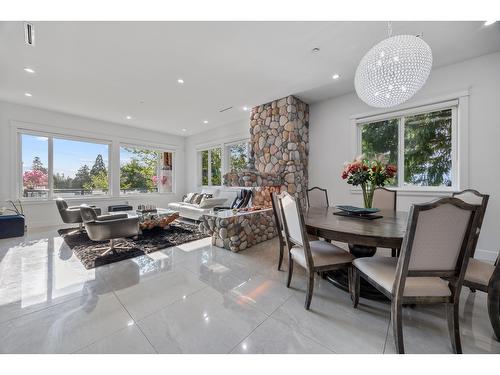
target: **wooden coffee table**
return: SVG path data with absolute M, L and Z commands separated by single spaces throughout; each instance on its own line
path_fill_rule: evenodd
M 155 228 L 159 228 L 166 229 L 174 221 L 179 217 L 179 212 L 169 209 L 157 208 L 156 211 L 147 212 L 129 211 L 125 212 L 130 216 L 134 216 L 139 217 L 139 226 L 141 231 L 146 230 L 150 230 Z

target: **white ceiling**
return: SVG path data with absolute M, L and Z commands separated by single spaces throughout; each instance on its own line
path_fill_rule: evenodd
M 36 47 L 25 46 L 23 22 L 0 22 L 0 99 L 176 134 L 188 135 L 248 117 L 241 107 L 256 105 L 293 93 L 310 103 L 353 91 L 353 78 L 358 62 L 370 47 L 387 36 L 387 27 L 385 22 L 35 22 Z M 393 34 L 422 34 L 434 53 L 434 68 L 500 50 L 500 23 L 485 28 L 482 22 L 392 22 Z M 342 77 L 336 81 L 331 80 L 332 73 L 339 73 Z M 34 68 L 35 74 L 25 73 L 24 67 Z M 231 106 L 235 108 L 222 113 L 218 110 Z M 317 54 L 310 51 L 315 47 L 321 48 Z M 184 79 L 184 85 L 177 84 L 178 78 Z M 25 92 L 33 93 L 33 97 L 24 97 Z M 127 114 L 134 118 L 126 121 Z

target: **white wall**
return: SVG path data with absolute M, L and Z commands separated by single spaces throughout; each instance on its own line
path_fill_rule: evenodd
M 472 188 L 491 195 L 478 246 L 481 250 L 478 256 L 494 259 L 500 247 L 500 170 L 498 166 L 500 159 L 500 53 L 495 53 L 433 70 L 427 83 L 411 102 L 416 102 L 469 89 L 469 184 L 461 188 Z M 362 196 L 351 192 L 350 187 L 339 177 L 344 162 L 352 160 L 356 152 L 356 146 L 351 139 L 351 115 L 373 112 L 373 109 L 362 102 L 354 92 L 343 96 L 313 104 L 310 108 L 310 153 L 309 166 L 310 186 L 327 187 L 331 201 L 336 204 L 343 203 L 360 204 Z M 434 196 L 405 195 L 398 197 L 398 209 L 407 211 L 411 203 L 432 200 Z
M 249 128 L 250 130 L 249 119 L 230 123 L 186 138 L 185 148 L 186 176 L 186 190 L 189 192 L 200 190 L 198 178 L 198 156 L 197 152 L 199 148 L 215 145 L 220 145 L 223 143 L 230 142 L 250 137 Z
M 167 203 L 178 200 L 185 192 L 184 138 L 178 136 L 141 129 L 119 124 L 112 123 L 76 116 L 15 104 L 0 102 L 0 206 L 6 205 L 5 200 L 15 198 L 15 183 L 12 179 L 12 168 L 15 168 L 15 145 L 12 141 L 11 132 L 12 122 L 23 122 L 52 127 L 61 128 L 63 132 L 88 134 L 92 138 L 102 137 L 115 143 L 120 142 L 127 142 L 147 145 L 152 144 L 175 150 L 174 162 L 175 174 L 174 179 L 175 193 L 169 194 L 158 194 L 143 196 L 128 196 L 121 198 L 96 198 L 89 201 L 104 209 L 109 205 L 127 201 L 134 206 L 140 203 L 148 203 L 155 204 L 160 207 L 166 207 Z M 24 203 L 28 226 L 33 228 L 42 226 L 61 225 L 61 220 L 53 200 L 43 202 L 28 202 Z M 72 204 L 79 204 L 84 201 L 72 200 Z

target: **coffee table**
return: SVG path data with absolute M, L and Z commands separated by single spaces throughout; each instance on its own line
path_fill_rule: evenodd
M 165 229 L 174 221 L 179 217 L 179 212 L 174 210 L 169 209 L 157 208 L 156 211 L 149 212 L 127 211 L 126 212 L 130 217 L 139 217 L 139 226 L 141 231 L 146 230 L 150 230 L 156 228 L 160 228 Z

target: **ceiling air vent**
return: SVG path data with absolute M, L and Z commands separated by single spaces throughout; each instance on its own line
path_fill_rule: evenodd
M 35 38 L 34 27 L 32 23 L 26 22 L 24 23 L 24 27 L 25 41 L 26 45 L 33 46 L 35 45 Z
M 220 113 L 222 113 L 229 110 L 233 108 L 231 105 L 230 107 L 229 107 L 219 110 Z

